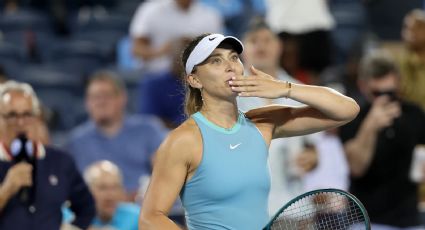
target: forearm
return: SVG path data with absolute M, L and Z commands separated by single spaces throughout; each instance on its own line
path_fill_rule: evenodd
M 350 168 L 351 175 L 354 177 L 360 177 L 366 172 L 370 165 L 374 155 L 374 151 L 376 146 L 377 135 L 377 131 L 371 128 L 371 126 L 365 121 L 360 128 L 357 134 L 354 139 L 349 140 L 345 145 L 345 149 L 348 161 Z
M 359 110 L 359 106 L 353 99 L 343 95 L 330 88 L 316 86 L 296 84 L 292 84 L 291 88 L 287 92 L 287 97 L 305 104 L 310 106 L 318 110 L 324 114 L 324 115 L 333 120 L 340 121 L 352 120 L 357 114 Z
M 181 228 L 165 215 L 160 213 L 156 214 L 150 214 L 152 215 L 145 214 L 142 212 L 139 219 L 139 229 L 154 230 L 181 230 Z

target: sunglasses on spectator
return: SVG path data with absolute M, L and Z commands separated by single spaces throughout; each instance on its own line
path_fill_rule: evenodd
M 397 94 L 395 90 L 389 90 L 385 91 L 372 91 L 372 94 L 376 97 L 383 96 L 385 95 L 389 97 L 391 101 L 394 101 L 398 99 Z

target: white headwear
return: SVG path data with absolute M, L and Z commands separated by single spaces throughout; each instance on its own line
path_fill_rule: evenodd
M 235 37 L 231 36 L 225 36 L 221 34 L 212 34 L 205 37 L 198 43 L 190 54 L 186 63 L 185 70 L 186 74 L 190 74 L 193 70 L 194 66 L 195 66 L 201 63 L 210 56 L 210 55 L 218 45 L 225 41 L 232 45 L 235 49 L 238 54 L 242 53 L 243 49 L 244 49 L 243 45 L 241 41 Z

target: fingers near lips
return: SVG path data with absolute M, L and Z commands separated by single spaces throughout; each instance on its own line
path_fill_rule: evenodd
M 232 78 L 232 79 L 228 81 L 228 83 L 233 92 L 237 92 L 239 96 L 251 96 L 250 92 L 254 92 L 255 91 L 257 86 L 258 86 L 258 80 L 251 76 L 241 76 L 235 77 L 237 76 L 233 77 Z
M 257 85 L 257 84 L 256 80 L 251 78 L 245 77 L 233 77 L 232 79 L 227 82 L 229 82 L 229 86 L 237 88 L 238 87 L 249 86 L 253 86 Z

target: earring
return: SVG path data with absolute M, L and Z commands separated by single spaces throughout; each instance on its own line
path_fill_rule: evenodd
M 203 93 L 201 92 L 203 92 L 201 87 L 200 89 L 199 87 L 201 98 L 201 99 L 204 103 Z

